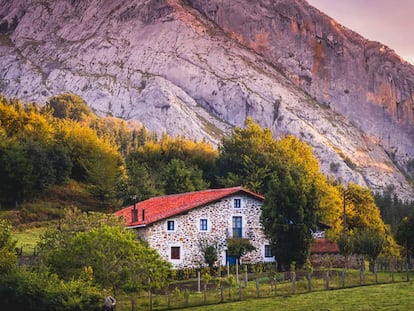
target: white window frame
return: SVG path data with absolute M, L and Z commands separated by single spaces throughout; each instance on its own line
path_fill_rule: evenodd
M 235 209 L 242 209 L 243 207 L 243 201 L 241 197 L 234 197 L 232 201 L 233 207 Z M 237 199 L 238 201 L 239 200 L 240 204 L 239 208 L 238 206 L 237 208 L 235 203 Z
M 241 217 L 242 228 L 241 233 L 242 234 L 241 238 L 245 238 L 246 236 L 246 220 L 244 215 L 242 214 L 234 214 L 230 216 L 229 221 L 229 229 L 230 235 L 232 238 L 236 236 L 233 235 L 233 217 Z
M 264 262 L 275 262 L 275 256 L 267 257 L 266 256 L 266 246 L 269 246 L 270 248 L 270 244 L 264 244 L 262 250 L 263 248 L 263 256 Z
M 210 232 L 211 228 L 211 223 L 209 219 L 210 218 L 204 217 L 200 217 L 198 220 L 198 228 L 199 232 Z M 202 230 L 201 225 L 201 220 L 206 220 L 207 222 L 207 230 Z
M 174 264 L 178 264 L 183 262 L 183 257 L 184 253 L 183 250 L 183 246 L 180 244 L 171 244 L 168 249 L 169 253 L 168 254 L 169 261 Z M 172 248 L 174 247 L 178 247 L 179 249 L 179 255 L 180 259 L 173 259 L 171 258 Z
M 176 232 L 177 230 L 178 223 L 177 222 L 175 219 L 167 219 L 165 223 L 165 230 L 168 232 Z M 174 229 L 172 230 L 171 231 L 168 227 L 168 223 L 170 222 L 173 222 L 174 226 Z

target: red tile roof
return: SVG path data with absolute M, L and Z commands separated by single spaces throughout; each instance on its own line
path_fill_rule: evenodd
M 126 220 L 127 227 L 136 227 L 148 225 L 157 221 L 181 214 L 197 207 L 212 203 L 232 195 L 239 193 L 247 194 L 260 200 L 264 200 L 264 197 L 241 187 L 231 187 L 233 188 L 214 189 L 204 190 L 193 192 L 155 197 L 135 204 L 138 211 L 138 221 L 132 222 L 132 218 L 131 211 L 134 205 L 132 205 L 114 213 L 115 215 L 120 217 L 123 216 Z M 145 219 L 142 221 L 143 209 L 145 214 Z
M 338 254 L 339 252 L 339 248 L 337 243 L 324 238 L 320 238 L 322 239 L 315 239 L 311 245 L 311 253 L 316 254 Z

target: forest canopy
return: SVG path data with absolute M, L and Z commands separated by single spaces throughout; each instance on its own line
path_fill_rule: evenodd
M 159 137 L 138 123 L 107 116 L 97 116 L 79 96 L 72 94 L 64 94 L 51 97 L 43 107 L 36 103 L 26 103 L 0 96 L 0 181 L 0 205 L 20 207 L 38 200 L 50 200 L 57 209 L 69 205 L 75 205 L 84 210 L 113 211 L 132 203 L 133 197 L 140 201 L 154 196 L 223 187 L 241 186 L 268 197 L 264 207 L 265 214 L 263 224 L 269 235 L 276 235 L 275 228 L 267 228 L 266 222 L 280 222 L 282 213 L 288 222 L 295 222 L 302 231 L 296 233 L 308 242 L 302 246 L 302 254 L 306 255 L 311 238 L 310 231 L 314 230 L 318 221 L 331 225 L 329 235 L 336 240 L 344 229 L 351 234 L 358 229 L 369 228 L 386 235 L 391 234 L 389 227 L 385 226 L 380 213 L 389 218 L 393 229 L 412 208 L 394 198 L 390 200 L 387 196 L 373 195 L 369 189 L 350 183 L 346 189 L 331 177 L 322 174 L 317 160 L 308 144 L 293 136 L 274 139 L 270 130 L 262 128 L 251 119 L 247 118 L 245 128 L 235 127 L 230 135 L 224 138 L 217 149 L 207 142 L 197 142 L 184 137 L 170 137 L 164 134 Z M 397 209 L 386 209 L 387 201 L 402 208 Z M 343 211 L 344 202 L 347 207 L 345 218 Z M 375 203 L 381 202 L 381 213 Z

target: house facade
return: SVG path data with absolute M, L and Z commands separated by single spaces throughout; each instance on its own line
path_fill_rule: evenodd
M 256 249 L 241 258 L 242 262 L 256 263 L 261 262 L 272 262 L 276 259 L 271 255 L 269 243 L 264 234 L 260 222 L 261 208 L 264 200 L 262 196 L 240 187 L 219 189 L 212 189 L 187 193 L 155 197 L 128 207 L 115 213 L 118 217 L 124 217 L 128 228 L 136 230 L 138 237 L 148 242 L 151 247 L 157 250 L 162 257 L 171 262 L 174 268 L 198 267 L 204 263 L 202 252 L 200 248 L 200 243 L 215 244 L 219 245 L 219 264 L 224 265 L 235 260 L 226 255 L 227 244 L 227 238 L 238 237 L 247 238 Z

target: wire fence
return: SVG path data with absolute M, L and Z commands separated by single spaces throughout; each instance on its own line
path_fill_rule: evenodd
M 360 286 L 402 282 L 408 281 L 413 278 L 412 266 L 394 263 L 385 265 L 376 265 L 371 272 L 362 267 L 358 269 L 319 269 L 311 272 L 301 271 L 284 272 L 282 273 L 271 270 L 263 270 L 255 273 L 249 272 L 247 266 L 239 267 L 239 274 L 234 274 L 234 269 L 223 269 L 220 275 L 204 281 L 199 270 L 195 279 L 173 283 L 169 288 L 162 291 L 141 293 L 123 297 L 119 302 L 117 310 L 169 310 L 238 301 L 259 298 L 281 297 L 306 293 L 310 292 L 355 287 Z

